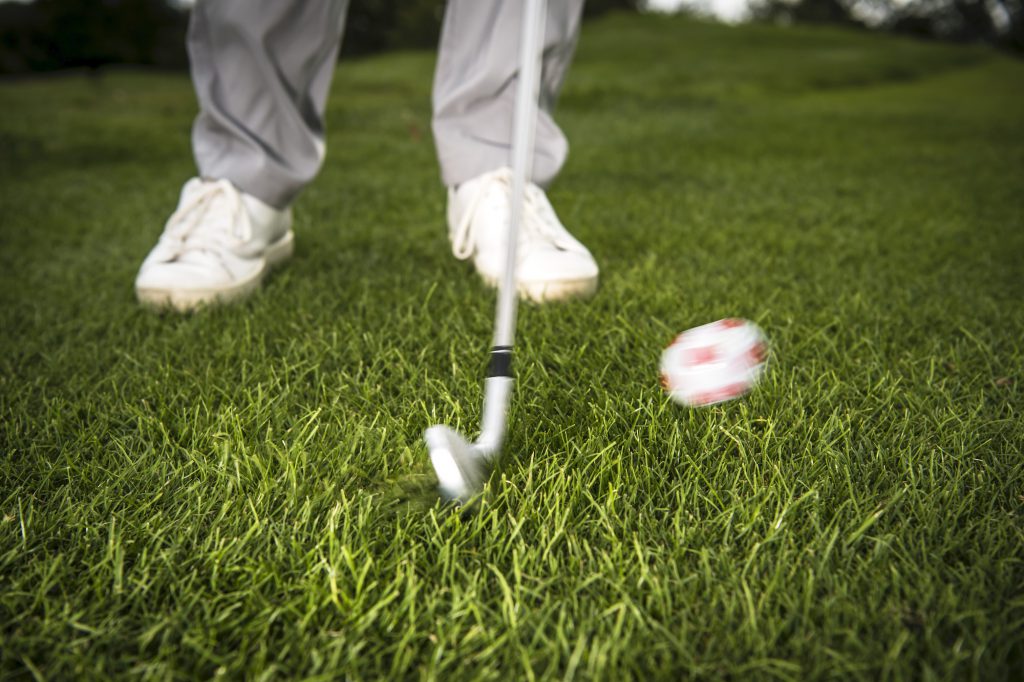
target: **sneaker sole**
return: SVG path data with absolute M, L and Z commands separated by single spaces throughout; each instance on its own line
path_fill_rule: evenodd
M 171 309 L 182 313 L 191 312 L 207 305 L 235 302 L 243 299 L 255 292 L 260 286 L 271 269 L 282 263 L 292 256 L 294 251 L 294 234 L 290 229 L 282 238 L 268 247 L 264 257 L 265 263 L 263 269 L 248 279 L 228 287 L 215 289 L 169 289 L 135 288 L 138 301 L 145 306 L 161 310 Z
M 538 303 L 544 303 L 589 298 L 595 295 L 598 288 L 598 277 L 580 279 L 530 283 L 526 282 L 517 282 L 517 292 L 520 298 Z M 498 288 L 498 279 L 479 273 L 482 280 L 489 286 L 493 288 Z

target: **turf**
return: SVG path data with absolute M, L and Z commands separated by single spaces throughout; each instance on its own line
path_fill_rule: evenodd
M 449 252 L 429 126 L 430 53 L 397 54 L 341 64 L 329 107 L 330 152 L 321 175 L 297 203 L 297 257 L 250 302 L 182 317 L 147 313 L 133 300 L 132 279 L 192 171 L 187 136 L 195 105 L 186 76 L 125 72 L 0 83 L 0 677 L 190 679 L 200 677 L 407 679 L 1014 679 L 1024 671 L 1024 438 L 1022 376 L 1024 325 L 1024 64 L 982 48 L 935 45 L 838 30 L 716 26 L 683 19 L 615 16 L 587 25 L 558 111 L 573 152 L 550 196 L 567 224 L 591 247 L 602 267 L 601 292 L 590 302 L 520 310 L 518 377 L 506 465 L 477 507 L 461 514 L 437 502 L 421 433 L 436 422 L 475 434 L 494 298 Z M 756 319 L 772 340 L 771 371 L 749 398 L 700 411 L 675 406 L 658 389 L 659 350 L 675 332 L 727 315 Z

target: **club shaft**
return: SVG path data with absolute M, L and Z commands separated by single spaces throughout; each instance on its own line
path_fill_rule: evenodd
M 511 347 L 514 342 L 518 297 L 516 282 L 517 248 L 518 236 L 524 216 L 526 186 L 532 176 L 535 131 L 538 105 L 542 45 L 545 26 L 545 0 L 525 0 L 524 15 L 520 45 L 520 63 L 517 83 L 512 144 L 512 181 L 510 225 L 507 245 L 506 264 L 498 295 L 494 339 L 494 347 Z

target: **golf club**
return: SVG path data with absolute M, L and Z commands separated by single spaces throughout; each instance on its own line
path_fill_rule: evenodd
M 512 144 L 512 173 L 511 210 L 505 271 L 499 286 L 493 342 L 485 385 L 480 435 L 472 444 L 459 433 L 444 425 L 433 425 L 426 430 L 424 436 L 442 495 L 448 498 L 465 502 L 482 489 L 501 453 L 506 431 L 507 415 L 513 384 L 511 365 L 518 297 L 515 277 L 517 241 L 520 225 L 523 219 L 526 184 L 532 171 L 533 151 L 539 92 L 539 77 L 545 16 L 545 0 L 525 0 L 520 49 L 520 63 L 516 95 Z

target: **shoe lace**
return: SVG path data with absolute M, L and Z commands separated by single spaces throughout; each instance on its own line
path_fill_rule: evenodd
M 237 243 L 251 238 L 252 229 L 249 221 L 237 219 L 247 214 L 240 194 L 228 180 L 202 181 L 197 187 L 186 193 L 185 198 L 168 220 L 164 235 L 178 244 L 178 256 L 189 251 L 207 251 L 217 254 Z
M 452 235 L 452 250 L 457 258 L 464 260 L 472 256 L 476 247 L 476 231 L 473 226 L 486 224 L 490 221 L 476 220 L 481 210 L 507 212 L 512 185 L 512 173 L 510 168 L 502 168 L 483 179 L 468 204 Z M 550 245 L 562 250 L 579 250 L 579 244 L 561 224 L 543 191 L 532 183 L 528 183 L 525 193 L 525 209 L 519 231 L 518 247 L 520 256 L 525 256 L 528 251 L 541 245 Z M 497 194 L 498 200 L 488 201 Z

